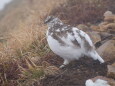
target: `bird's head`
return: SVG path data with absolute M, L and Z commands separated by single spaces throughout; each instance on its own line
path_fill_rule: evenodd
M 51 25 L 49 26 L 56 24 L 63 24 L 61 20 L 58 18 L 53 16 L 49 16 L 45 19 L 44 24 Z

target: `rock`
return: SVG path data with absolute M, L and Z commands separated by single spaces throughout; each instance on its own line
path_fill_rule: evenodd
M 110 16 L 114 14 L 110 11 L 106 11 L 104 14 L 105 18 L 106 16 Z
M 115 36 L 106 32 L 100 32 L 99 34 L 101 38 L 99 42 L 98 40 L 95 45 L 96 48 L 98 48 L 102 45 L 109 40 L 112 40 L 110 39 L 115 40 L 113 39 L 114 37 Z
M 111 23 L 104 25 L 100 24 L 99 26 L 101 31 L 105 31 L 111 33 L 115 33 L 115 23 Z
M 108 65 L 107 67 L 108 69 L 107 76 L 112 78 L 115 79 L 115 63 L 111 65 Z
M 107 24 L 106 27 L 109 33 L 115 34 L 115 23 L 109 23 L 111 24 Z
M 111 65 L 115 67 L 115 62 Z
M 109 61 L 115 59 L 115 40 L 109 40 L 106 42 L 97 49 L 97 51 L 105 61 Z
M 85 85 L 88 86 L 110 86 L 107 81 L 99 79 L 98 79 L 94 82 L 90 79 L 86 81 Z
M 111 39 L 115 40 L 115 34 L 114 36 L 113 34 L 114 37 Z
M 83 24 L 79 24 L 77 27 L 79 29 L 85 31 L 83 32 L 88 32 L 92 30 L 87 26 Z
M 105 21 L 100 24 L 99 25 L 101 31 L 107 31 L 111 33 L 114 33 L 115 35 L 115 15 L 111 13 L 113 12 L 109 11 L 106 11 L 104 14 L 104 18 L 105 16 L 104 20 Z
M 99 25 L 100 31 L 107 32 L 107 31 L 108 27 L 107 29 L 106 25 L 101 25 L 103 24 Z
M 106 25 L 110 23 L 108 22 L 104 22 L 106 21 L 102 22 L 99 24 L 99 26 L 104 25 Z
M 81 30 L 82 30 L 88 34 L 91 38 L 94 44 L 95 44 L 100 41 L 101 41 L 101 36 L 100 38 L 99 32 L 93 31 L 87 26 L 83 24 L 80 24 L 76 27 L 79 28 Z
M 94 31 L 101 31 L 99 26 L 95 25 L 91 25 L 90 28 Z
M 100 32 L 99 35 L 101 36 L 101 40 L 103 40 L 112 39 L 113 37 L 113 35 L 109 33 L 105 32 Z
M 101 36 L 100 38 L 99 32 L 93 31 L 91 32 L 86 32 L 90 37 L 92 40 L 94 44 L 95 44 L 100 41 L 101 41 Z
M 111 13 L 113 12 L 110 11 L 106 11 L 104 14 L 104 18 L 105 16 L 104 21 L 109 22 L 114 22 L 115 20 L 115 15 Z
M 115 86 L 115 80 L 114 79 L 108 78 L 107 77 L 103 77 L 103 76 L 97 76 L 97 77 L 90 79 L 85 82 L 88 84 L 88 82 L 91 82 L 91 81 L 96 84 L 94 86 Z M 91 86 L 91 85 L 86 85 L 86 86 Z M 99 84 L 99 81 L 100 81 L 100 84 Z M 98 83 L 97 83 L 98 82 Z M 101 83 L 102 83 L 102 84 Z M 96 85 L 97 84 L 97 85 Z M 100 84 L 101 84 L 101 85 Z M 93 85 L 92 85 L 93 86 Z
M 109 22 L 111 23 L 115 21 L 115 15 L 110 15 L 112 16 L 106 16 L 104 19 L 104 21 Z
M 105 26 L 106 27 L 109 29 L 110 28 L 115 30 L 115 23 L 110 23 Z

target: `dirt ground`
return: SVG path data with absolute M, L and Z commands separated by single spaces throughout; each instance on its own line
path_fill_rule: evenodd
M 89 58 L 85 58 L 85 57 L 81 59 L 76 61 L 71 62 L 71 63 L 64 68 L 62 69 L 60 69 L 60 73 L 55 75 L 50 75 L 46 77 L 46 78 L 41 81 L 41 86 L 85 86 L 85 81 L 88 79 L 98 76 L 106 76 L 107 74 L 107 65 L 109 64 L 113 64 L 111 63 L 115 62 L 115 60 L 113 61 L 107 62 L 103 64 L 101 64 L 97 61 L 95 61 Z M 51 64 L 58 67 L 62 64 L 63 60 L 59 57 L 58 56 L 54 57 L 50 57 L 50 56 L 44 59 L 46 60 L 46 61 Z

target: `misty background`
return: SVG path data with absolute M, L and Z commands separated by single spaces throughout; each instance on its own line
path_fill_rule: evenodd
M 5 6 L 7 4 L 13 0 L 0 0 L 0 10 L 2 10 Z

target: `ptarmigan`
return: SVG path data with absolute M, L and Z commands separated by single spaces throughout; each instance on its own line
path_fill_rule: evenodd
M 77 60 L 81 57 L 85 56 L 83 55 L 93 58 L 94 60 L 98 60 L 101 62 L 99 63 L 104 63 L 104 60 L 100 57 L 96 51 L 94 46 L 89 36 L 84 32 L 75 27 L 73 27 L 69 25 L 64 24 L 59 18 L 52 16 L 48 16 L 45 21 L 45 24 L 49 25 L 48 26 L 47 35 L 46 33 L 47 39 L 47 43 L 48 41 L 49 46 L 54 53 L 58 55 L 64 59 L 63 65 L 60 66 L 60 68 L 64 67 L 65 65 L 69 64 L 70 61 Z

